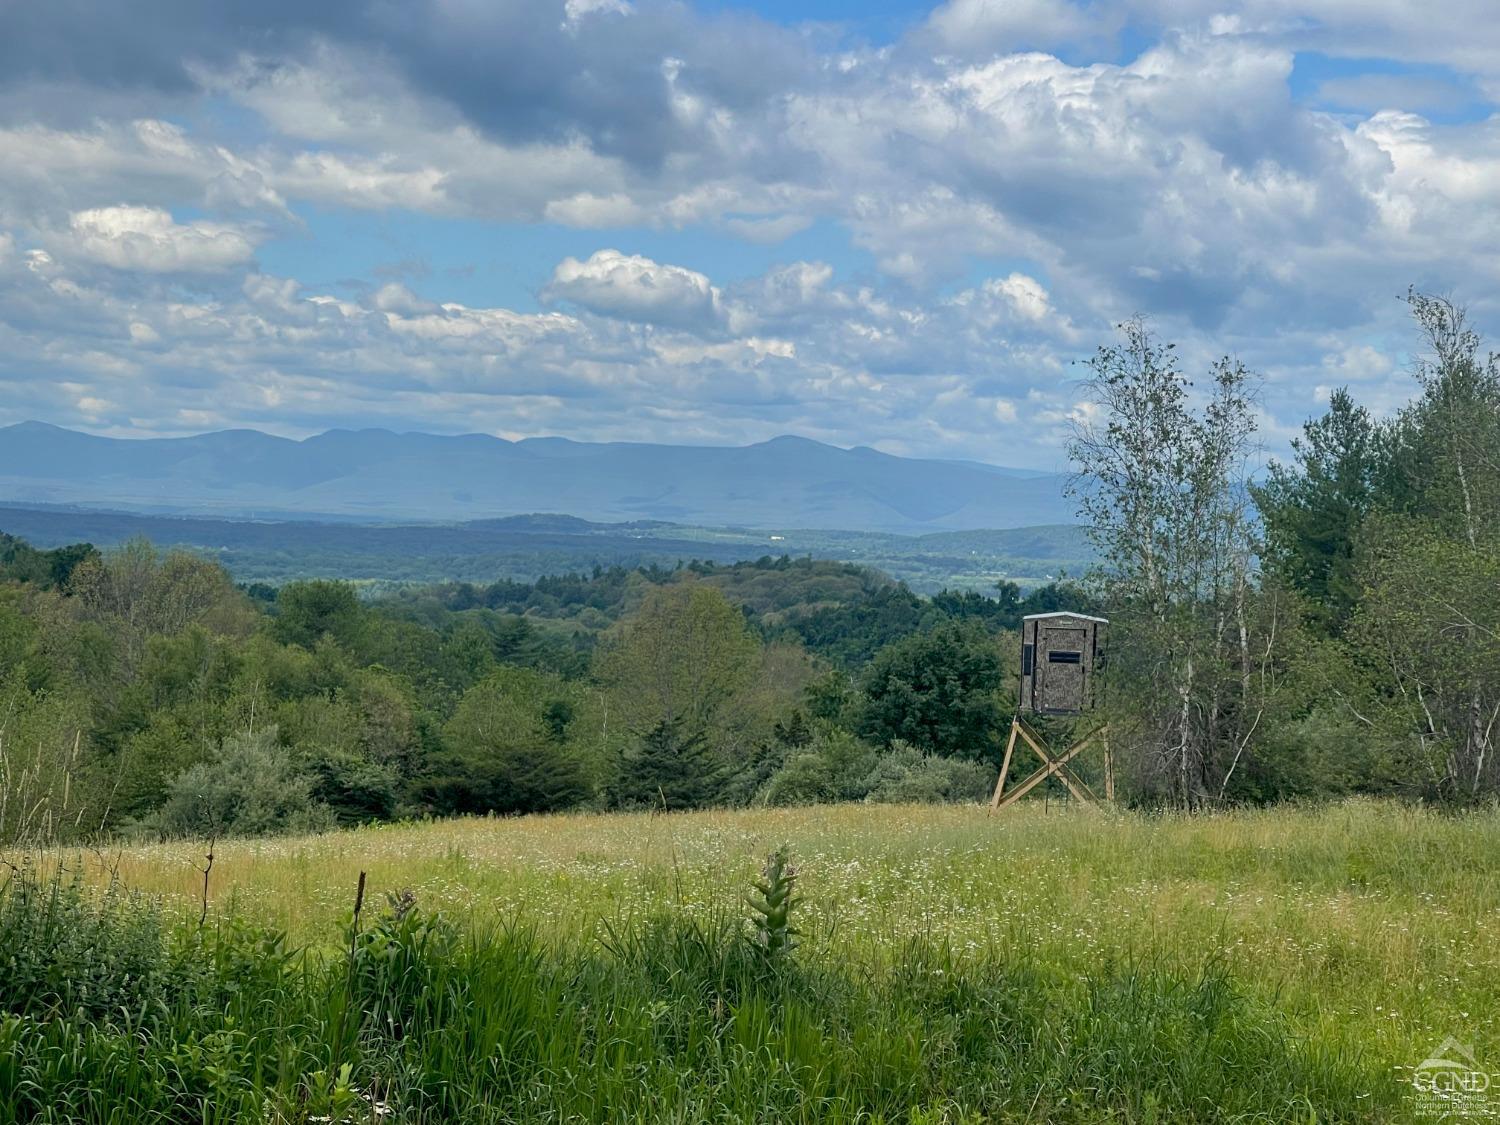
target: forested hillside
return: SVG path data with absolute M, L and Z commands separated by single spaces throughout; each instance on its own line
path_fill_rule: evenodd
M 105 554 L 83 545 L 42 552 L 6 536 L 0 576 L 0 839 L 86 837 L 108 830 L 156 835 L 258 833 L 433 813 L 786 802 L 849 797 L 974 798 L 987 786 L 1008 703 L 999 635 L 1032 608 L 1081 603 L 1079 592 L 1050 586 L 1025 598 L 1009 583 L 989 597 L 969 593 L 923 598 L 874 572 L 843 564 L 771 558 L 743 564 L 605 571 L 521 583 L 438 586 L 364 603 L 346 583 L 318 581 L 241 588 L 215 563 L 137 541 Z
M 1002 577 L 1032 588 L 1064 574 L 1082 574 L 1092 553 L 1082 528 L 1068 524 L 920 535 L 831 530 L 783 529 L 774 533 L 742 528 L 702 527 L 649 521 L 603 524 L 560 515 L 533 515 L 459 523 L 410 523 L 310 520 L 257 521 L 160 516 L 79 508 L 32 508 L 0 504 L 0 526 L 38 546 L 53 547 L 84 540 L 108 548 L 142 536 L 164 548 L 179 547 L 221 562 L 239 581 L 281 584 L 298 579 L 336 577 L 375 587 L 450 581 L 523 580 L 602 567 L 672 566 L 695 558 L 724 563 L 753 560 L 768 552 L 852 562 L 877 568 L 928 594 L 947 587 L 986 589 Z

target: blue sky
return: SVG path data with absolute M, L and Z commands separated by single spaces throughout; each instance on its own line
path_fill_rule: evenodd
M 1422 9 L 1403 0 L 948 0 L 944 3 L 621 0 L 345 0 L 310 6 L 276 0 L 187 7 L 160 0 L 124 7 L 63 0 L 0 9 L 0 424 L 35 418 L 103 433 L 144 436 L 246 425 L 295 436 L 339 426 L 734 444 L 786 433 L 904 453 L 1056 466 L 1071 426 L 1090 417 L 1078 366 L 1126 315 L 1145 314 L 1194 366 L 1231 352 L 1262 374 L 1263 442 L 1276 453 L 1339 384 L 1383 412 L 1409 397 L 1411 332 L 1396 297 L 1412 283 L 1466 300 L 1481 328 L 1500 325 L 1500 32 L 1485 0 Z

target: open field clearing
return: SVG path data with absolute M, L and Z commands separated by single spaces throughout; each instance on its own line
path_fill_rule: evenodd
M 1406 1075 L 1449 1036 L 1471 1046 L 1480 1062 L 1500 1060 L 1500 815 L 1448 817 L 1385 804 L 1355 803 L 1312 811 L 1250 811 L 1200 818 L 1151 817 L 1029 805 L 991 819 L 974 807 L 859 806 L 669 815 L 588 815 L 442 822 L 279 840 L 219 841 L 210 877 L 209 927 L 229 916 L 271 924 L 338 961 L 360 870 L 367 872 L 370 901 L 409 888 L 422 911 L 439 911 L 502 944 L 522 932 L 535 956 L 593 964 L 605 949 L 622 961 L 651 962 L 650 943 L 665 933 L 723 934 L 725 920 L 745 918 L 744 893 L 770 849 L 785 843 L 798 870 L 798 968 L 897 989 L 907 1003 L 914 956 L 928 973 L 996 984 L 1066 1010 L 1070 1003 L 1146 1043 L 1179 1016 L 1117 993 L 1121 982 L 1201 1007 L 1209 983 L 1244 1000 L 1228 1019 L 1254 1038 L 1278 1035 L 1297 1063 L 1326 1076 L 1326 1090 L 1287 1096 L 1256 1090 L 1096 1091 L 1101 1099 L 1044 1082 L 1014 1084 L 1046 1119 L 1164 1120 L 1255 1113 L 1266 1119 L 1408 1119 Z M 115 864 L 123 884 L 154 894 L 190 930 L 202 907 L 201 843 L 48 855 L 99 880 Z M 925 1093 L 815 1105 L 802 1082 L 777 1114 L 874 1120 L 869 1106 L 955 1114 L 952 1119 L 1025 1120 L 1028 1108 L 1003 1091 L 982 1093 L 950 1077 Z M 720 1090 L 654 1103 L 696 1121 L 727 1096 Z M 615 1120 L 605 1104 L 571 1112 Z

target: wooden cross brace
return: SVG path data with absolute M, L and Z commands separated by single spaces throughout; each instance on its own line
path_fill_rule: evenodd
M 1107 735 L 1107 726 L 1099 728 L 1054 757 L 1016 715 L 1013 722 L 1000 774 L 991 803 L 991 812 L 1011 805 L 1051 776 L 1059 777 L 1075 799 L 1088 803 L 1097 803 L 1099 797 L 1067 765 L 1098 738 L 1104 744 L 1106 800 L 1114 800 L 1113 765 Z M 1042 766 L 1006 793 L 1005 786 L 1018 735 L 1042 761 Z

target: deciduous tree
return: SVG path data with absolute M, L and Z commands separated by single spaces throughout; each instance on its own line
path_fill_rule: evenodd
M 1255 701 L 1252 563 L 1257 548 L 1244 480 L 1255 427 L 1252 403 L 1253 377 L 1241 364 L 1225 357 L 1210 366 L 1208 385 L 1200 394 L 1180 368 L 1173 345 L 1160 343 L 1140 319 L 1121 325 L 1122 342 L 1101 347 L 1089 363 L 1094 407 L 1076 427 L 1070 451 L 1079 473 L 1072 487 L 1101 559 L 1095 579 L 1112 615 L 1111 676 L 1120 684 L 1113 703 L 1129 715 L 1116 736 L 1135 748 L 1135 776 L 1143 791 L 1192 809 L 1222 796 L 1249 743 L 1260 713 Z

